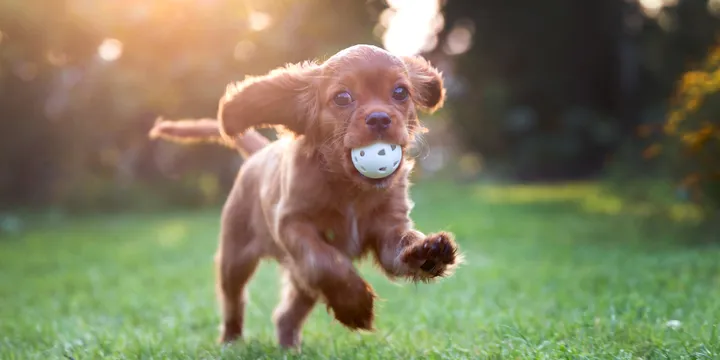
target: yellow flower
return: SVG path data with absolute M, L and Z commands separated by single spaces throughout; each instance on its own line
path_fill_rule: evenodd
M 698 138 L 697 134 L 693 133 L 690 133 L 682 135 L 681 140 L 684 143 L 689 146 L 691 146 L 697 142 Z
M 701 98 L 695 97 L 689 100 L 686 105 L 686 109 L 690 111 L 694 111 L 695 110 L 699 107 L 700 103 L 700 99 Z

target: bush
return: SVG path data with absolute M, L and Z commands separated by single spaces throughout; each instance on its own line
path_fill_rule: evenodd
M 652 145 L 646 150 L 648 157 L 656 157 L 664 163 L 671 178 L 679 183 L 681 189 L 686 190 L 693 201 L 713 212 L 720 208 L 720 101 L 720 46 L 711 51 L 711 52 L 702 66 L 683 75 L 671 103 L 669 114 L 662 130 L 663 135 L 659 142 Z

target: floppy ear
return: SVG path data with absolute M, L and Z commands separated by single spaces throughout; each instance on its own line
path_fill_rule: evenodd
M 402 58 L 406 66 L 412 84 L 414 97 L 414 102 L 424 110 L 431 113 L 442 107 L 445 97 L 445 90 L 441 73 L 424 58 L 420 56 L 407 56 Z
M 319 71 L 319 66 L 313 63 L 300 63 L 276 69 L 263 76 L 248 77 L 243 81 L 228 86 L 225 94 L 219 104 L 218 117 L 223 135 L 228 136 L 237 135 L 252 127 L 280 125 L 299 135 L 306 134 L 312 130 L 317 114 L 317 92 L 314 81 Z

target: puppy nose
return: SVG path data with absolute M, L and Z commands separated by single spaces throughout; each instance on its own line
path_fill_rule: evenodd
M 374 112 L 369 114 L 366 118 L 366 124 L 371 130 L 376 131 L 382 131 L 387 129 L 390 125 L 392 121 L 391 121 L 390 117 L 387 113 L 383 112 Z

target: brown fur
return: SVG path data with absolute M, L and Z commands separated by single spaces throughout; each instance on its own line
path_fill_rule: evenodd
M 236 136 L 234 141 L 229 140 L 221 136 L 219 123 L 214 119 L 200 119 L 168 121 L 159 118 L 155 125 L 149 133 L 149 137 L 155 139 L 160 138 L 181 143 L 191 143 L 212 142 L 236 149 L 246 157 L 264 147 L 269 143 L 268 139 L 252 129 L 247 130 L 242 136 Z
M 364 177 L 355 170 L 349 158 L 350 149 L 367 144 L 379 138 L 400 145 L 405 151 L 420 128 L 416 108 L 431 112 L 442 106 L 445 94 L 441 74 L 421 57 L 399 58 L 375 46 L 357 45 L 340 52 L 321 64 L 307 63 L 286 66 L 259 77 L 252 77 L 229 87 L 219 106 L 218 120 L 178 123 L 167 121 L 159 122 L 150 134 L 178 142 L 185 138 L 224 139 L 249 155 L 241 168 L 222 213 L 220 241 L 216 259 L 218 297 L 223 310 L 223 329 L 219 341 L 228 343 L 242 336 L 243 326 L 244 288 L 260 261 L 265 258 L 275 259 L 284 268 L 282 298 L 273 315 L 279 343 L 284 347 L 299 347 L 302 324 L 318 301 L 325 303 L 338 321 L 353 330 L 373 330 L 375 292 L 354 267 L 353 260 L 372 253 L 379 267 L 391 278 L 403 278 L 413 281 L 427 281 L 448 275 L 461 260 L 451 233 L 426 234 L 416 231 L 409 216 L 412 204 L 408 196 L 408 176 L 413 166 L 412 160 L 406 158 L 396 172 L 386 178 L 374 180 Z M 248 145 L 248 139 L 260 136 L 252 127 L 281 125 L 293 134 L 260 148 Z M 379 134 L 368 129 L 364 119 L 370 112 L 388 113 L 393 122 L 386 132 Z M 349 91 L 355 101 L 344 108 L 333 103 L 333 96 L 339 91 Z M 397 85 L 407 86 L 411 96 L 405 101 L 394 99 L 391 94 Z

